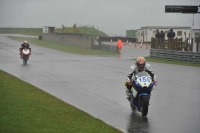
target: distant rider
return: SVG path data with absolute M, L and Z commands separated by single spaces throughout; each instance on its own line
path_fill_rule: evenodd
M 128 75 L 127 76 L 126 83 L 125 81 L 126 91 L 126 95 L 127 97 L 125 98 L 129 99 L 130 98 L 129 95 L 130 91 L 131 93 L 132 83 L 133 85 L 132 80 L 132 76 L 133 78 L 135 74 L 136 75 L 138 72 L 145 71 L 150 75 L 155 86 L 156 84 L 157 86 L 156 76 L 150 64 L 148 63 L 146 63 L 146 61 L 144 57 L 138 57 L 136 60 L 135 64 L 130 67 L 130 71 Z
M 21 43 L 21 47 L 20 50 L 19 48 L 21 57 L 19 58 L 22 58 L 22 50 L 26 48 L 30 50 L 30 55 L 31 53 L 31 48 L 30 48 L 27 40 L 26 39 L 23 43 L 22 45 Z

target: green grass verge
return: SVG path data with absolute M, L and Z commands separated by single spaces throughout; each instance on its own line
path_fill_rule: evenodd
M 0 70 L 0 130 L 1 133 L 119 133 L 122 132 L 108 125 L 102 121 L 93 117 L 90 115 L 68 104 L 45 92 L 27 83 Z
M 85 34 L 90 37 L 92 37 L 96 35 L 101 36 L 109 36 L 103 32 L 96 29 L 92 27 L 77 27 L 75 33 L 81 34 Z M 65 32 L 66 33 L 73 33 L 73 28 L 71 27 L 66 27 L 64 28 Z M 62 33 L 63 31 L 63 29 L 59 28 L 61 29 L 58 28 L 54 31 Z
M 0 33 L 7 34 L 7 33 L 20 34 L 29 35 L 40 36 L 42 34 L 43 30 L 42 28 L 0 28 Z M 78 27 L 77 26 L 76 31 L 73 31 L 73 28 L 71 27 L 65 27 L 64 29 L 65 33 L 72 33 L 74 32 L 79 34 L 85 34 L 90 37 L 92 37 L 96 35 L 103 36 L 108 36 L 107 34 L 92 27 L 88 27 L 84 26 L 86 27 Z M 61 28 L 55 28 L 55 32 L 58 32 L 63 33 L 63 29 Z
M 31 35 L 36 36 L 40 36 L 42 33 L 42 28 L 0 28 L 0 33 L 7 34 L 7 33 L 18 34 Z
M 145 59 L 149 62 L 155 62 L 162 63 L 171 64 L 180 65 L 189 66 L 200 67 L 200 63 L 194 63 L 183 61 L 176 61 L 163 59 L 159 59 L 155 58 L 145 57 Z
M 21 37 L 7 36 L 11 39 L 23 42 L 25 40 L 27 40 L 29 43 L 34 44 L 36 45 L 45 47 L 61 51 L 71 53 L 83 55 L 96 55 L 111 56 L 115 56 L 119 54 L 115 53 L 114 53 L 102 50 L 93 50 L 81 48 L 77 47 L 64 44 L 60 43 L 55 43 L 47 41 L 41 40 L 39 40 L 36 38 Z

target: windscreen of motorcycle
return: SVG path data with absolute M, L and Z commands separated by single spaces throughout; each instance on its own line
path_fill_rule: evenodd
M 30 53 L 29 49 L 23 49 L 22 53 L 23 52 L 25 54 L 29 54 Z
M 136 79 L 137 83 L 138 83 L 142 86 L 140 87 L 147 87 L 148 88 L 152 81 L 151 77 L 147 72 L 143 71 L 141 72 L 140 72 L 136 75 Z

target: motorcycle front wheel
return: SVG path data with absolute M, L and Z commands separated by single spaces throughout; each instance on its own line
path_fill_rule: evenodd
M 148 113 L 149 100 L 149 96 L 142 96 L 140 100 L 140 105 L 142 116 L 146 116 Z
M 23 59 L 23 63 L 26 65 L 29 57 L 28 56 L 24 56 Z

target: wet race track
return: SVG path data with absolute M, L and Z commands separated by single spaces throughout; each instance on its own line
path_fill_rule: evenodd
M 32 49 L 32 54 L 26 66 L 22 64 L 22 61 L 19 57 L 19 52 L 18 50 L 21 42 L 15 41 L 8 38 L 3 35 L 0 35 L 0 69 L 9 73 L 41 89 L 74 106 L 90 114 L 95 117 L 100 119 L 124 132 L 143 133 L 200 133 L 200 68 L 196 67 L 173 65 L 149 62 L 156 73 L 158 82 L 158 86 L 154 87 L 150 101 L 149 112 L 147 117 L 142 117 L 138 111 L 132 112 L 125 95 L 124 82 L 130 66 L 135 62 L 132 59 L 138 56 L 149 56 L 149 49 L 140 49 L 138 44 L 137 48 L 127 46 L 123 47 L 121 56 L 116 57 L 94 56 L 84 56 L 66 53 L 50 49 L 37 46 L 30 44 Z

